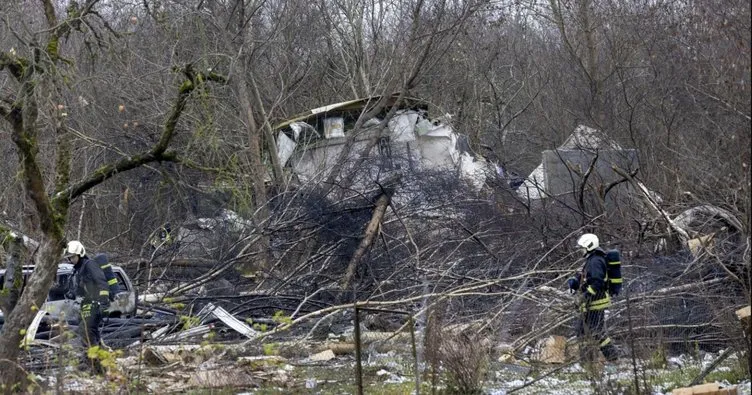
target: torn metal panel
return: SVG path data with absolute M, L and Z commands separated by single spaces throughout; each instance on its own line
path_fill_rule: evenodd
M 710 219 L 716 218 L 723 222 L 725 222 L 739 232 L 744 232 L 744 228 L 740 221 L 735 216 L 725 209 L 711 205 L 701 205 L 686 210 L 675 217 L 674 221 L 678 227 L 679 226 L 686 230 L 691 229 L 695 224 L 697 222 L 703 225 Z
M 396 116 L 389 120 L 388 127 L 392 132 L 393 141 L 398 142 L 414 141 L 416 139 L 415 134 L 415 130 L 419 115 L 416 111 L 399 111 Z
M 541 162 L 530 174 L 518 188 L 517 193 L 524 199 L 537 200 L 545 197 L 546 181 L 546 174 Z
M 488 164 L 485 160 L 473 157 L 468 152 L 463 152 L 460 156 L 459 160 L 460 174 L 477 190 L 481 188 L 484 184 L 487 172 L 489 168 Z
M 290 157 L 293 153 L 297 145 L 294 140 L 290 139 L 283 131 L 278 132 L 277 144 L 278 158 L 279 156 L 281 166 L 285 166 Z
M 159 340 L 163 342 L 168 342 L 177 341 L 197 336 L 200 336 L 208 333 L 214 328 L 213 324 L 199 326 L 171 335 L 165 337 Z
M 588 150 L 592 151 L 597 150 L 623 150 L 623 148 L 616 142 L 612 140 L 599 130 L 582 125 L 579 125 L 558 149 L 565 150 Z
M 43 310 L 39 310 L 36 315 L 32 322 L 28 328 L 24 337 L 21 344 L 22 347 L 30 346 L 35 340 L 36 335 L 39 326 L 47 312 Z
M 211 314 L 215 307 L 212 303 L 207 303 L 196 315 L 196 316 L 199 320 L 199 322 L 204 323 L 205 323 L 212 314 Z
M 714 244 L 713 240 L 715 233 L 703 236 L 700 236 L 696 238 L 690 239 L 687 242 L 687 246 L 693 256 L 697 257 L 705 250 L 713 252 L 712 251 Z
M 153 339 L 158 339 L 161 337 L 166 334 L 173 325 L 167 325 L 153 332 L 148 335 L 148 338 Z M 136 341 L 128 345 L 129 348 L 139 346 L 142 342 L 139 340 Z
M 352 100 L 328 105 L 316 108 L 302 113 L 288 120 L 274 126 L 274 130 L 278 130 L 287 127 L 296 122 L 303 122 L 314 119 L 323 114 L 332 113 L 340 113 L 357 111 L 361 112 L 365 109 L 373 106 L 382 99 L 382 96 L 374 96 L 370 97 Z M 417 107 L 423 105 L 421 100 L 413 98 L 403 98 L 402 102 L 405 107 Z M 387 110 L 396 103 L 399 95 L 395 94 L 386 98 L 385 109 Z
M 329 117 L 324 119 L 324 136 L 326 139 L 337 138 L 341 138 L 345 137 L 344 132 L 344 117 Z
M 204 322 L 208 317 L 210 315 L 214 316 L 230 328 L 247 337 L 252 339 L 258 336 L 258 333 L 246 324 L 236 318 L 231 314 L 221 307 L 209 303 L 196 315 Z

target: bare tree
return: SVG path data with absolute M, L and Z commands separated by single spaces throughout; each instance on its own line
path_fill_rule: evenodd
M 71 70 L 62 45 L 63 40 L 75 31 L 85 29 L 96 34 L 105 34 L 109 26 L 96 11 L 98 1 L 92 0 L 80 5 L 75 2 L 70 2 L 62 18 L 53 1 L 42 1 L 46 28 L 42 32 L 19 38 L 20 49 L 0 52 L 0 69 L 12 78 L 14 83 L 11 96 L 2 97 L 4 104 L 0 108 L 0 114 L 11 129 L 11 136 L 23 175 L 25 197 L 33 206 L 34 217 L 30 231 L 37 237 L 40 245 L 33 258 L 36 266 L 14 308 L 4 312 L 5 318 L 0 345 L 0 357 L 5 373 L 2 377 L 6 390 L 19 383 L 18 367 L 15 363 L 22 331 L 31 321 L 37 308 L 43 304 L 55 274 L 60 253 L 66 242 L 65 230 L 72 202 L 81 197 L 85 192 L 116 175 L 152 162 L 176 161 L 176 152 L 168 150 L 176 132 L 176 126 L 192 92 L 208 80 L 223 80 L 216 75 L 195 72 L 189 65 L 180 70 L 183 76 L 174 102 L 166 117 L 159 139 L 147 150 L 131 154 L 98 168 L 93 172 L 77 180 L 71 179 L 71 170 L 75 164 L 74 155 L 75 131 L 68 126 L 65 105 L 50 105 L 59 101 L 66 87 L 63 79 Z M 54 134 L 54 143 L 50 149 L 39 144 L 44 132 Z M 55 164 L 45 163 L 45 158 L 56 156 Z

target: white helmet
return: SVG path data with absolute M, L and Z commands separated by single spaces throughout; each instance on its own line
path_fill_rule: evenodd
M 589 234 L 584 234 L 577 240 L 577 245 L 585 249 L 586 253 L 592 251 L 599 247 L 599 242 L 598 238 L 595 234 L 587 233 Z
M 69 241 L 65 250 L 65 256 L 68 257 L 74 255 L 84 256 L 86 253 L 85 249 L 82 243 L 74 240 L 74 241 Z

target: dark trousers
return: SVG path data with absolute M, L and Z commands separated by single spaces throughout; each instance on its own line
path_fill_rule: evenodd
M 91 301 L 89 302 L 84 301 L 81 305 L 80 318 L 78 333 L 85 348 L 96 346 L 100 344 L 101 337 L 99 328 L 102 321 L 102 311 L 100 303 Z
M 593 362 L 595 359 L 595 344 L 598 347 L 608 361 L 616 360 L 618 357 L 617 351 L 610 338 L 607 334 L 605 322 L 605 310 L 596 310 L 581 313 L 581 317 L 577 326 L 577 335 L 580 340 L 580 356 L 584 362 Z

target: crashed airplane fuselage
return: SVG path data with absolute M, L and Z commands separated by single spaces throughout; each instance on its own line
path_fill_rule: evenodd
M 371 149 L 367 156 L 366 172 L 372 175 L 398 171 L 435 170 L 455 172 L 476 189 L 481 188 L 485 180 L 485 172 L 488 166 L 487 162 L 470 151 L 465 137 L 455 132 L 448 122 L 448 117 L 437 119 L 429 118 L 426 109 L 420 107 L 415 100 L 408 100 L 386 123 L 379 115 L 368 120 L 357 130 L 352 130 L 357 120 L 367 107 L 376 102 L 379 98 L 369 98 L 340 103 L 314 109 L 275 127 L 278 153 L 282 166 L 290 167 L 301 182 L 315 182 L 328 176 L 347 145 L 347 139 L 352 139 L 344 164 L 345 168 L 356 163 L 366 149 Z

